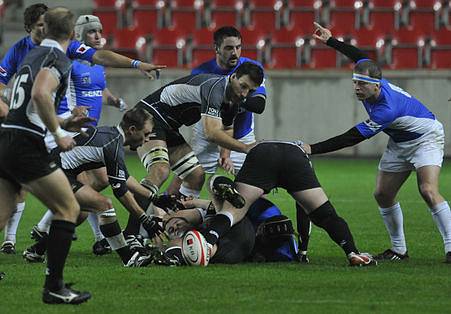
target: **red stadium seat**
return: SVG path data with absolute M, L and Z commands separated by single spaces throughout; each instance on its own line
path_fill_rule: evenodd
M 331 19 L 329 27 L 334 35 L 341 35 L 348 34 L 352 33 L 355 28 L 355 11 L 342 11 L 332 10 L 331 15 Z
M 157 15 L 157 11 L 156 9 L 152 9 L 148 8 L 150 9 L 138 9 L 134 10 L 133 15 L 134 23 L 135 27 L 145 34 L 151 34 L 157 30 L 157 23 L 158 19 Z
M 390 68 L 403 69 L 414 69 L 418 67 L 418 51 L 417 47 L 393 47 L 392 52 L 393 59 L 392 64 L 388 65 Z
M 264 10 L 260 9 L 261 10 L 253 10 L 251 14 L 251 17 L 252 21 L 250 26 L 249 27 L 250 29 L 263 30 L 269 33 L 270 32 L 276 28 L 276 14 L 274 10 L 272 9 L 268 9 Z
M 313 3 L 314 5 L 315 0 L 290 0 L 289 3 L 290 6 L 293 7 L 309 7 L 313 8 Z
M 153 34 L 151 43 L 152 45 L 152 63 L 157 64 L 164 64 L 170 67 L 174 67 L 183 66 L 184 60 L 184 48 L 186 41 L 186 34 L 183 30 L 161 29 Z M 179 44 L 179 47 L 176 46 Z
M 306 67 L 311 68 L 319 69 L 326 68 L 336 68 L 336 56 L 337 54 L 335 50 L 328 47 L 320 47 L 322 46 L 316 47 L 314 46 L 312 49 L 312 54 L 311 58 L 312 58 L 310 63 L 306 65 Z
M 261 30 L 252 30 L 242 29 L 241 32 L 242 37 L 243 47 L 242 55 L 251 59 L 260 61 L 258 57 L 258 52 L 264 48 L 265 45 L 259 46 L 259 44 L 264 42 L 268 35 L 265 31 Z
M 337 8 L 350 8 L 354 9 L 354 5 L 356 1 L 357 0 L 332 0 L 333 6 Z
M 313 23 L 315 20 L 315 16 L 313 11 L 292 11 L 290 14 L 290 24 L 288 28 L 291 29 L 299 29 L 303 31 L 313 31 Z
M 113 42 L 113 50 L 114 50 L 126 55 L 131 58 L 142 58 L 145 50 L 146 40 L 143 33 L 141 33 L 139 29 L 133 28 L 128 28 L 124 29 L 118 29 L 113 32 L 114 39 Z
M 112 8 L 116 7 L 116 5 L 120 4 L 120 1 L 112 0 L 94 0 L 94 4 L 96 8 Z
M 156 8 L 157 2 L 160 0 L 133 0 L 133 6 L 136 8 L 140 8 L 144 7 L 149 8 Z
M 296 41 L 300 38 L 304 37 L 305 34 L 296 29 L 291 30 L 277 30 L 272 33 L 271 40 L 271 62 L 267 65 L 272 68 L 281 69 L 286 68 L 288 69 L 297 67 L 297 52 Z
M 240 0 L 216 0 L 214 1 L 213 1 L 215 6 L 218 7 L 229 7 L 234 8 L 237 2 L 240 2 Z
M 377 11 L 372 11 L 370 14 L 370 29 L 377 31 L 379 31 L 387 34 L 388 33 L 392 32 L 395 26 L 394 21 L 395 20 L 394 15 L 394 11 L 385 12 L 385 11 L 381 12 Z
M 228 10 L 224 10 L 214 9 L 212 12 L 212 22 L 210 26 L 213 29 L 228 25 L 237 25 L 237 12 L 233 9 Z
M 192 34 L 192 57 L 191 64 L 194 67 L 215 57 L 213 42 L 213 32 L 206 29 L 198 30 Z
M 421 11 L 412 11 L 410 14 L 410 28 L 417 30 L 421 30 L 423 32 L 431 34 L 434 30 L 434 14 L 432 10 L 429 12 Z
M 372 0 L 371 2 L 373 3 L 375 9 L 376 8 L 393 8 L 394 6 L 399 0 Z
M 97 16 L 100 20 L 102 24 L 103 30 L 103 37 L 107 38 L 112 35 L 114 31 L 118 28 L 120 28 L 118 17 L 118 12 L 114 11 L 102 11 L 104 10 L 98 11 L 97 10 L 93 12 L 93 15 Z
M 186 7 L 180 8 L 181 7 L 172 9 L 172 19 L 171 28 L 175 28 L 182 29 L 189 31 L 193 31 L 200 26 L 198 19 L 200 19 L 200 16 L 198 17 L 197 11 L 192 7 L 190 8 Z
M 431 54 L 431 58 L 432 68 L 437 69 L 442 69 L 440 68 L 447 69 L 451 69 L 451 47 L 448 49 L 441 49 L 439 50 L 433 49 Z
M 444 45 L 451 45 L 451 30 L 449 30 L 445 28 L 441 28 L 441 29 L 436 31 L 432 34 L 432 38 L 435 42 L 437 46 Z

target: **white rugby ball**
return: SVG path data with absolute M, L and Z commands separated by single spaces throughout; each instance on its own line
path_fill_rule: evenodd
M 191 230 L 186 233 L 183 238 L 182 245 L 182 253 L 185 260 L 189 265 L 198 266 L 207 266 L 209 262 L 210 257 L 210 253 L 208 247 L 208 243 L 204 237 L 199 231 L 195 230 Z

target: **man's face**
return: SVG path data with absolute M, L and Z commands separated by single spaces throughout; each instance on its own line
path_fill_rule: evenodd
M 128 146 L 129 145 L 131 150 L 135 151 L 138 147 L 142 146 L 144 143 L 148 141 L 153 127 L 153 123 L 152 120 L 147 120 L 142 129 L 140 130 L 133 126 L 128 129 L 125 134 L 126 138 L 126 142 Z
M 357 80 L 353 80 L 353 82 L 355 94 L 360 101 L 366 100 L 374 97 L 378 95 L 379 89 L 380 89 L 379 84 L 366 82 L 364 81 Z M 367 75 L 369 74 L 365 74 L 363 75 Z
M 44 15 L 41 15 L 36 23 L 31 26 L 31 28 L 30 35 L 35 43 L 40 44 L 44 38 L 45 37 L 44 24 Z
M 103 48 L 102 39 L 102 29 L 98 28 L 96 29 L 92 29 L 88 31 L 87 31 L 86 35 L 85 44 L 96 49 L 101 49 Z
M 235 67 L 238 63 L 239 58 L 241 54 L 241 39 L 237 37 L 226 37 L 221 44 L 220 47 L 216 47 L 217 60 L 220 67 L 227 69 L 231 69 Z
M 193 226 L 190 224 L 184 219 L 177 217 L 171 217 L 167 222 L 165 226 L 165 230 L 167 233 L 170 239 L 173 239 L 180 238 L 184 235 L 186 231 L 190 230 Z
M 230 76 L 229 83 L 226 89 L 226 100 L 231 104 L 238 104 L 245 100 L 246 97 L 251 93 L 256 90 L 258 86 L 250 79 L 249 75 L 243 75 L 238 79 L 235 73 Z

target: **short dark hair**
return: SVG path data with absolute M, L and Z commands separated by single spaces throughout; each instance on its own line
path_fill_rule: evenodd
M 62 7 L 55 7 L 47 11 L 44 16 L 44 20 L 46 25 L 46 37 L 57 40 L 63 40 L 70 39 L 72 34 L 73 34 L 75 22 L 74 19 L 74 15 L 69 9 Z
M 30 33 L 31 31 L 32 26 L 39 20 L 40 16 L 46 13 L 48 9 L 48 8 L 45 4 L 41 3 L 37 3 L 26 8 L 24 12 L 24 27 L 27 33 Z
M 239 78 L 244 75 L 249 75 L 250 79 L 257 85 L 261 85 L 263 81 L 264 77 L 264 73 L 262 67 L 252 62 L 245 62 L 238 66 L 238 67 L 235 71 L 237 78 Z
M 354 68 L 354 72 L 361 74 L 368 74 L 369 77 L 378 79 L 382 79 L 382 71 L 378 64 L 375 62 L 371 60 L 367 59 L 357 63 Z
M 220 47 L 222 43 L 226 37 L 236 37 L 240 39 L 241 39 L 241 34 L 235 27 L 231 26 L 225 26 L 216 30 L 213 35 L 214 44 L 216 48 Z
M 138 107 L 135 107 L 125 112 L 120 123 L 120 127 L 125 130 L 132 126 L 135 126 L 138 130 L 142 130 L 143 129 L 145 124 L 147 120 L 152 120 L 152 116 L 149 112 L 142 108 Z

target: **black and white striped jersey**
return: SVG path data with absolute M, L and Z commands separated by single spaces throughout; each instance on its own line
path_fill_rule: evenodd
M 32 103 L 31 94 L 34 80 L 41 69 L 49 69 L 59 83 L 58 87 L 54 95 L 55 110 L 59 104 L 62 97 L 64 97 L 67 86 L 71 68 L 71 62 L 66 55 L 59 43 L 53 40 L 45 39 L 39 46 L 29 52 L 24 59 L 16 75 L 12 91 L 9 114 L 6 119 L 2 124 L 2 128 L 11 128 L 23 130 L 44 137 L 47 129 L 38 114 L 37 107 Z
M 105 166 L 111 187 L 116 197 L 120 197 L 128 191 L 126 184 L 129 175 L 125 164 L 124 143 L 124 132 L 119 126 L 115 127 L 103 126 L 96 128 L 92 127 L 88 128 L 86 132 L 89 136 L 78 135 L 74 138 L 77 144 L 72 150 L 60 153 L 61 163 L 61 168 L 66 172 L 72 175 L 76 175 L 86 170 L 100 168 Z
M 228 76 L 224 76 L 213 74 L 200 74 L 187 76 L 174 81 L 161 88 L 140 101 L 137 106 L 141 106 L 151 113 L 155 118 L 160 120 L 173 129 L 177 129 L 183 125 L 189 126 L 200 120 L 202 114 L 221 119 L 221 114 L 224 104 L 225 93 L 228 81 Z

